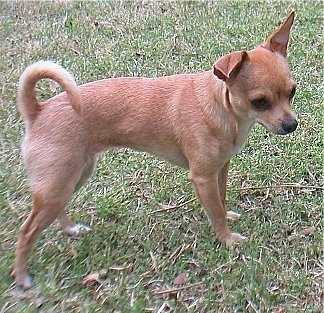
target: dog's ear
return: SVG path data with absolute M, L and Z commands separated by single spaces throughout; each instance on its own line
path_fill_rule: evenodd
M 275 52 L 279 53 L 285 57 L 286 57 L 287 53 L 287 48 L 289 40 L 291 27 L 294 21 L 295 16 L 295 12 L 293 10 L 289 15 L 284 22 L 282 22 L 279 28 L 267 38 L 267 39 L 261 46 L 273 52 Z
M 245 51 L 237 51 L 232 53 L 225 55 L 219 59 L 215 62 L 213 67 L 215 76 L 224 81 L 226 81 L 231 78 L 235 77 L 242 67 L 244 61 L 248 59 L 248 53 Z

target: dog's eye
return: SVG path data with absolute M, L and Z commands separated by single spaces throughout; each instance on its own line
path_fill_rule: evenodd
M 291 101 L 294 96 L 296 92 L 296 87 L 293 87 L 293 88 L 289 96 L 289 98 Z
M 270 106 L 269 102 L 264 98 L 259 98 L 261 99 L 256 99 L 251 101 L 252 106 L 256 109 L 259 110 L 265 110 L 269 108 Z

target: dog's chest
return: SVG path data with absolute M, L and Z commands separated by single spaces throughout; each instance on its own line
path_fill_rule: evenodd
M 244 121 L 239 124 L 237 128 L 237 132 L 232 152 L 232 155 L 236 155 L 236 154 L 240 153 L 243 148 L 244 144 L 253 125 L 253 122 L 251 121 Z

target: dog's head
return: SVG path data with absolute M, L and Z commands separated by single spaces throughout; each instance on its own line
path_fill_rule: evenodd
M 283 135 L 293 132 L 297 126 L 296 116 L 292 110 L 291 105 L 291 101 L 295 93 L 296 88 L 296 84 L 292 79 L 286 59 L 288 41 L 289 41 L 290 30 L 294 20 L 294 12 L 292 12 L 276 31 L 262 44 L 250 51 L 239 51 L 228 54 L 220 58 L 214 65 L 214 74 L 226 83 L 228 94 L 228 101 L 239 118 L 244 119 L 249 119 L 253 122 L 260 123 L 273 133 Z

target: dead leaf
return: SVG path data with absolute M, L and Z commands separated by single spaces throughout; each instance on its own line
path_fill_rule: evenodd
M 99 283 L 99 275 L 100 277 L 99 273 L 93 273 L 88 275 L 83 279 L 82 284 L 85 285 L 91 285 L 95 283 Z
M 295 234 L 291 235 L 287 237 L 288 242 L 291 242 L 296 240 L 299 239 L 299 236 Z
M 205 274 L 206 272 L 206 270 L 201 267 L 196 261 L 192 260 L 191 260 L 187 262 L 189 267 L 190 268 L 194 270 L 197 276 L 201 276 Z
M 137 51 L 136 50 L 135 55 L 139 57 L 144 56 L 145 56 L 145 52 L 143 51 Z
M 101 269 L 99 272 L 99 277 L 102 278 L 107 277 L 108 273 L 108 271 L 104 269 Z
M 305 236 L 313 234 L 314 230 L 315 232 L 315 228 L 314 226 L 310 226 L 310 227 L 303 228 L 301 231 L 301 234 Z
M 194 287 L 201 286 L 204 284 L 201 282 L 197 282 L 199 283 L 195 283 L 183 286 L 173 288 L 169 289 L 158 290 L 154 291 L 154 294 L 157 295 L 164 295 L 166 294 L 170 296 L 172 294 L 177 294 L 179 292 L 184 290 L 193 288 Z
M 280 289 L 281 288 L 277 285 L 275 285 L 268 289 L 269 292 L 273 294 L 277 293 Z
M 188 274 L 186 273 L 180 273 L 174 280 L 174 282 L 173 282 L 175 286 L 178 286 L 184 284 L 186 281 L 187 283 L 188 278 Z

